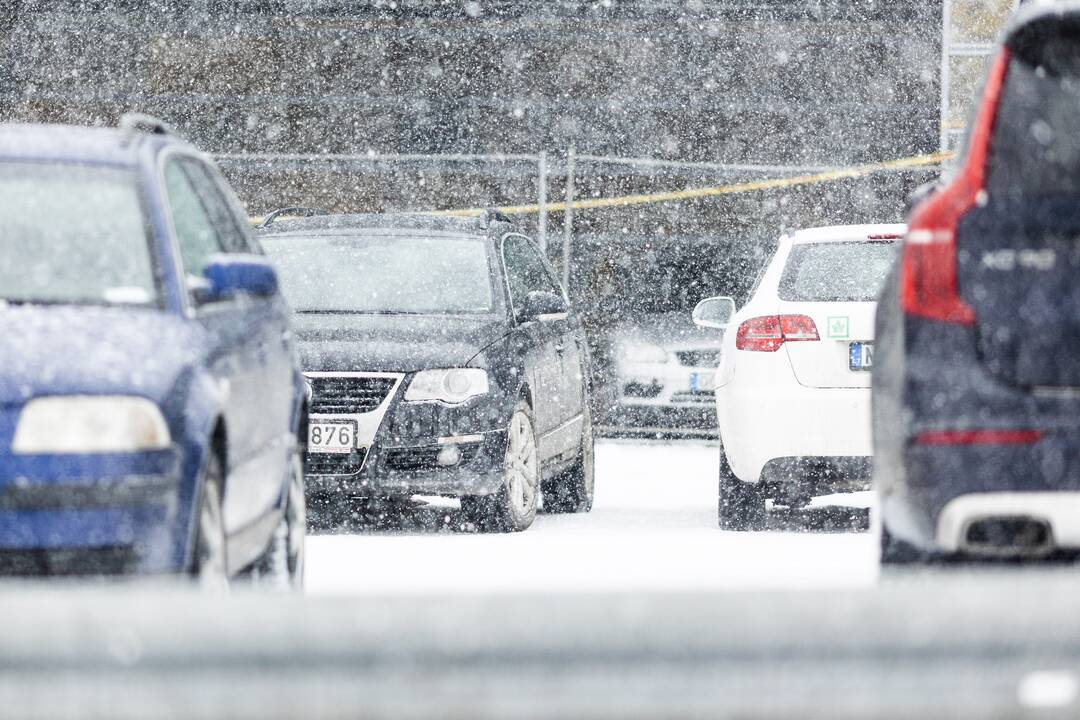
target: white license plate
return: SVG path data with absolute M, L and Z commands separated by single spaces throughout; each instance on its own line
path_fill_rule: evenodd
M 350 453 L 356 447 L 357 431 L 357 425 L 355 421 L 329 421 L 309 420 L 307 451 L 317 453 Z
M 709 392 L 715 390 L 715 372 L 692 372 L 690 375 L 690 390 L 695 393 L 702 392 Z
M 866 342 L 853 342 L 849 344 L 849 369 L 853 371 L 871 371 L 873 364 L 873 344 Z

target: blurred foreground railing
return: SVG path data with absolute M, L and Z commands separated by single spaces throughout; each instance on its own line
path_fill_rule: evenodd
M 14 718 L 259 718 L 660 718 L 721 717 L 759 718 L 1075 717 L 1080 710 L 1080 616 L 1075 609 L 1080 577 L 1072 571 L 972 573 L 953 571 L 886 580 L 879 587 L 858 591 L 653 595 L 335 598 L 203 594 L 133 587 L 95 589 L 0 585 L 0 716 Z

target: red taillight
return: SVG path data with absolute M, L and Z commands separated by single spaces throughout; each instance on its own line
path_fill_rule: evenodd
M 915 208 L 910 218 L 907 239 L 904 245 L 900 284 L 901 305 L 905 313 L 937 321 L 970 325 L 975 321 L 974 310 L 960 297 L 957 282 L 957 267 L 956 228 L 962 216 L 978 203 L 984 191 L 987 156 L 1010 56 L 1008 49 L 1003 49 L 996 58 L 986 83 L 979 110 L 975 118 L 965 163 L 951 183 Z
M 942 446 L 995 444 L 1000 445 L 1031 444 L 1038 442 L 1043 436 L 1042 431 L 1032 430 L 999 430 L 981 429 L 979 430 L 944 430 L 923 432 L 916 437 L 914 441 L 916 445 Z
M 736 348 L 740 350 L 767 352 L 773 352 L 779 349 L 784 342 L 801 341 L 816 341 L 820 339 L 816 325 L 812 318 L 804 315 L 770 315 L 751 318 L 741 323 L 737 329 Z

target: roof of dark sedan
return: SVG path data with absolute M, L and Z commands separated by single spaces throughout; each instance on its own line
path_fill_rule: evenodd
M 446 216 L 437 216 L 415 213 L 389 213 L 385 214 L 341 214 L 277 220 L 257 231 L 262 235 L 285 234 L 305 235 L 318 234 L 335 234 L 356 230 L 377 230 L 381 232 L 412 234 L 418 232 L 476 236 L 486 236 L 490 231 L 477 218 Z
M 0 157 L 8 159 L 50 160 L 113 164 L 118 165 L 134 165 L 137 159 L 136 152 L 141 142 L 150 141 L 175 143 L 179 140 L 174 136 L 150 135 L 125 131 L 116 128 L 37 124 L 0 124 Z

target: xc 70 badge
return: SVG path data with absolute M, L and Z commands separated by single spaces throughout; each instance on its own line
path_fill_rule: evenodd
M 982 259 L 983 266 L 989 269 L 1003 271 L 1010 271 L 1018 267 L 1024 269 L 1043 271 L 1048 271 L 1054 269 L 1056 262 L 1056 252 L 1050 249 L 1034 250 L 1024 250 L 1002 249 L 989 252 L 983 254 Z

